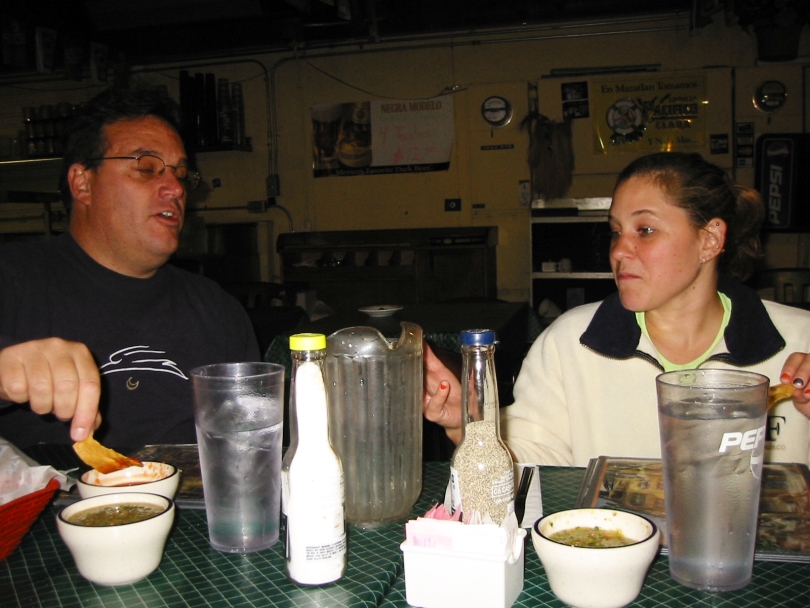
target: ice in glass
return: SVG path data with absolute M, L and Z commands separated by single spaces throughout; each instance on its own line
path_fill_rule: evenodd
M 751 581 L 764 450 L 768 381 L 765 376 L 737 370 L 683 370 L 662 374 L 657 379 L 659 418 L 666 507 L 667 539 L 671 575 L 677 582 L 692 588 L 710 591 L 728 591 L 744 587 Z
M 262 550 L 273 546 L 279 538 L 280 484 L 284 383 L 284 366 L 267 363 L 231 363 L 205 366 L 192 370 L 195 404 L 195 418 L 199 447 L 201 471 L 211 546 L 221 551 L 243 553 Z

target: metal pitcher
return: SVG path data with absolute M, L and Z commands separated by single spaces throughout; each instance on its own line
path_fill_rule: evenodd
M 407 519 L 421 491 L 422 483 L 422 408 L 423 372 L 422 329 L 413 323 L 401 322 L 402 331 L 399 339 L 386 339 L 377 329 L 370 327 L 354 327 L 341 330 L 328 337 L 325 370 L 329 400 L 330 441 L 342 461 L 345 480 L 345 509 L 346 521 L 364 528 Z

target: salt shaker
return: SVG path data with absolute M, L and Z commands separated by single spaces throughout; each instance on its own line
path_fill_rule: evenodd
M 495 332 L 491 330 L 478 329 L 461 331 L 461 347 L 463 359 L 462 374 L 462 439 L 453 456 L 451 466 L 451 493 L 453 510 L 461 509 L 464 522 L 468 523 L 488 515 L 493 522 L 500 525 L 508 515 L 514 511 L 514 471 L 511 456 L 500 437 L 499 428 L 499 405 L 494 361 L 495 341 Z
M 344 506 L 345 496 L 342 463 L 330 444 L 328 429 L 327 399 L 324 378 L 324 363 L 326 340 L 324 334 L 297 334 L 290 337 L 290 345 L 293 364 L 290 404 L 290 443 L 282 464 L 282 518 L 285 528 L 286 574 L 293 582 L 303 585 L 323 585 L 337 581 L 345 574 L 347 562 Z

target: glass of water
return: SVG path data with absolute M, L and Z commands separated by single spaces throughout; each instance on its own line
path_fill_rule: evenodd
M 262 550 L 277 544 L 279 533 L 280 492 L 280 474 L 284 401 L 284 366 L 270 363 L 247 362 L 216 364 L 196 368 L 191 371 L 194 396 L 195 419 L 210 542 L 214 548 L 224 552 L 245 553 Z
M 667 537 L 670 572 L 674 580 L 688 587 L 715 592 L 739 589 L 751 582 L 764 451 L 768 385 L 768 377 L 746 371 L 721 369 L 673 371 L 657 377 L 658 405 L 666 511 Z

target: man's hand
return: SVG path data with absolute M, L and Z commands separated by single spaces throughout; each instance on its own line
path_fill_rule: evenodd
M 58 338 L 46 338 L 22 343 L 0 350 L 0 398 L 19 403 L 29 402 L 32 411 L 40 415 L 52 413 L 60 420 L 71 420 L 71 438 L 75 441 L 80 441 L 88 436 L 101 422 L 98 408 L 101 390 L 99 370 L 89 350 L 84 344 L 66 341 Z

